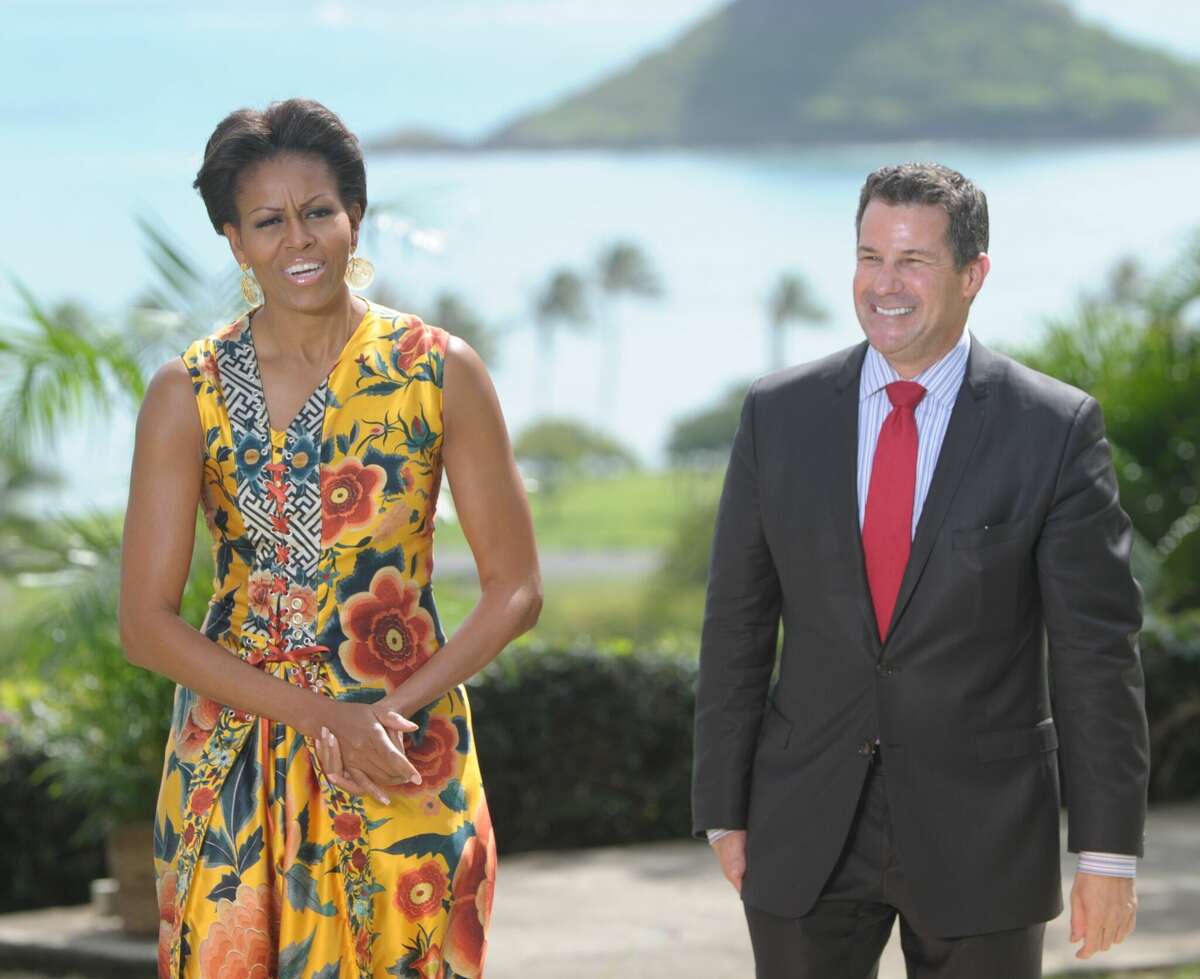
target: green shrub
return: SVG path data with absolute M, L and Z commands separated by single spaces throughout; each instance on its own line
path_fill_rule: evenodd
M 0 739 L 0 837 L 0 864 L 5 868 L 0 877 L 0 912 L 82 903 L 89 899 L 89 882 L 104 873 L 103 848 L 95 837 L 84 839 L 77 832 L 87 813 L 80 804 L 52 797 L 46 784 L 35 776 L 45 757 L 11 735 Z
M 632 451 L 610 436 L 573 419 L 557 418 L 537 421 L 518 434 L 513 443 L 514 456 L 540 480 L 556 480 L 579 475 L 612 475 L 638 469 L 637 457 Z
M 474 722 L 491 814 L 503 852 L 593 846 L 684 837 L 688 834 L 695 661 L 665 654 L 620 654 L 579 649 L 553 650 L 514 647 L 506 652 L 470 683 Z
M 728 457 L 740 418 L 741 409 L 749 386 L 749 382 L 737 382 L 729 387 L 717 400 L 705 407 L 682 417 L 674 422 L 666 447 L 668 456 L 674 465 L 723 466 Z
M 1170 618 L 1151 617 L 1140 639 L 1146 676 L 1147 708 L 1150 725 L 1151 772 L 1150 799 L 1155 802 L 1194 798 L 1200 795 L 1200 614 L 1195 612 Z

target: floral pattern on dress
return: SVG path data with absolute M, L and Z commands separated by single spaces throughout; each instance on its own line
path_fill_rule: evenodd
M 154 831 L 160 904 L 159 971 L 161 977 L 332 979 L 403 977 L 450 979 L 481 975 L 495 859 L 465 690 L 461 685 L 413 715 L 419 729 L 405 736 L 406 750 L 425 781 L 396 791 L 388 805 L 346 794 L 324 779 L 311 740 L 284 724 L 236 711 L 178 688 Z M 336 699 L 370 703 L 400 686 L 445 643 L 431 589 L 433 518 L 441 476 L 442 383 L 447 334 L 412 317 L 372 304 L 333 369 L 283 433 L 268 427 L 248 316 L 193 344 L 184 354 L 206 439 L 200 504 L 213 541 L 213 595 L 201 632 L 230 653 L 287 682 Z

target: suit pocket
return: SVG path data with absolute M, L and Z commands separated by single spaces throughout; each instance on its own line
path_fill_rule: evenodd
M 973 529 L 958 529 L 953 531 L 952 546 L 955 550 L 983 548 L 1020 537 L 1026 530 L 1028 525 L 1028 518 L 996 524 Z
M 780 748 L 787 748 L 792 730 L 792 723 L 769 701 L 760 728 L 760 744 L 768 744 Z
M 984 763 L 1016 758 L 1036 753 L 1055 750 L 1058 746 L 1057 732 L 1052 720 L 1048 718 L 1031 727 L 985 733 L 976 737 L 976 744 L 978 760 Z

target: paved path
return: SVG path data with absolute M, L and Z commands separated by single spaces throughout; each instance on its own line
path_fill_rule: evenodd
M 740 904 L 704 844 L 684 842 L 509 858 L 501 862 L 489 952 L 488 979 L 625 979 L 666 976 L 693 979 L 738 979 L 754 975 Z M 1048 927 L 1044 962 L 1046 973 L 1082 969 L 1154 966 L 1200 961 L 1200 806 L 1155 809 L 1147 825 L 1149 854 L 1139 867 L 1139 930 L 1126 943 L 1086 963 L 1074 960 L 1065 913 Z M 902 979 L 905 973 L 895 933 L 885 955 L 879 979 Z M 1063 862 L 1064 893 L 1068 893 L 1076 857 L 1068 855 Z
M 679 842 L 557 853 L 529 854 L 502 858 L 491 933 L 487 979 L 676 979 L 747 979 L 753 972 L 740 906 L 704 843 Z M 1154 966 L 1200 961 L 1200 805 L 1153 810 L 1148 824 L 1148 855 L 1139 870 L 1140 915 L 1138 931 L 1127 943 L 1088 963 L 1077 962 L 1067 941 L 1065 915 L 1047 928 L 1045 971 Z M 150 941 L 130 942 L 113 933 L 114 922 L 96 918 L 86 907 L 0 915 L 0 967 L 57 968 L 88 976 L 153 977 L 154 948 Z M 880 974 L 881 979 L 902 979 L 904 971 L 894 935 Z M 1069 887 L 1075 857 L 1065 858 L 1064 885 Z

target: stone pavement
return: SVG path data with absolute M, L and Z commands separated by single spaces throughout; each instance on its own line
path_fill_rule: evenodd
M 502 858 L 491 933 L 487 979 L 626 979 L 673 977 L 692 979 L 744 979 L 754 974 L 739 904 L 704 843 L 681 841 L 594 850 L 528 854 Z M 1200 961 L 1200 805 L 1155 808 L 1148 823 L 1148 855 L 1139 868 L 1139 931 L 1123 945 L 1086 963 L 1075 960 L 1067 939 L 1067 916 L 1063 915 L 1047 929 L 1046 972 L 1158 966 Z M 134 979 L 154 977 L 152 942 L 125 940 L 115 933 L 113 921 L 96 918 L 86 907 L 0 915 L 0 968 L 22 968 Z M 905 975 L 895 935 L 885 955 L 879 979 L 900 979 Z M 1063 859 L 1064 887 L 1069 888 L 1075 857 Z

